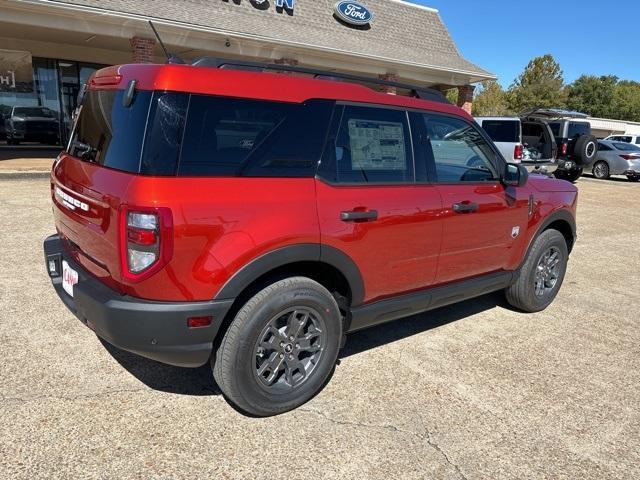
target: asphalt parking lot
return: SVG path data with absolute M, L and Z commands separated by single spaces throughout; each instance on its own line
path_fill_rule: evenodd
M 245 478 L 249 479 L 306 478 L 410 479 L 417 478 L 471 479 L 504 478 L 640 478 L 640 208 L 640 185 L 622 181 L 598 181 L 584 177 L 579 180 L 578 242 L 572 255 L 563 288 L 553 305 L 541 314 L 521 314 L 510 310 L 499 293 L 351 335 L 331 382 L 316 398 L 292 413 L 266 419 L 245 418 L 228 405 L 213 382 L 207 367 L 191 370 L 164 366 L 102 344 L 90 330 L 80 324 L 55 296 L 44 269 L 40 242 L 53 231 L 47 179 L 0 179 L 0 461 L 0 478 Z

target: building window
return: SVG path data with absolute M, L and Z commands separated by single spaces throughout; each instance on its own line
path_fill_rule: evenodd
M 22 78 L 15 86 L 11 78 L 6 82 L 0 84 L 0 143 L 54 145 L 58 146 L 66 143 L 71 129 L 72 114 L 76 106 L 77 97 L 81 84 L 85 82 L 92 73 L 105 65 L 34 57 L 32 60 L 28 52 L 24 52 L 25 62 L 29 62 L 33 73 L 30 83 L 28 78 Z M 15 61 L 9 63 L 8 56 L 0 55 L 0 77 L 6 77 L 15 70 Z M 27 110 L 20 108 L 14 111 L 14 107 L 33 107 Z

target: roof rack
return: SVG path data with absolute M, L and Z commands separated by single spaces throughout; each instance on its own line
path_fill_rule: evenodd
M 262 70 L 266 69 L 271 70 L 292 72 L 312 75 L 314 78 L 330 80 L 348 80 L 357 82 L 368 83 L 393 87 L 409 90 L 412 96 L 422 99 L 437 102 L 450 104 L 446 97 L 440 91 L 433 89 L 404 83 L 356 75 L 332 72 L 312 68 L 260 62 L 232 60 L 206 56 L 195 59 L 191 65 L 199 67 L 220 68 L 234 68 L 246 70 Z

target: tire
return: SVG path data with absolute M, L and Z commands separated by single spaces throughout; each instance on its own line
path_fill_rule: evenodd
M 555 298 L 562 284 L 566 271 L 568 256 L 568 250 L 566 242 L 562 234 L 558 230 L 550 229 L 541 233 L 534 241 L 520 270 L 516 281 L 506 289 L 506 299 L 513 307 L 526 312 L 537 312 L 545 309 Z M 558 261 L 550 271 L 545 268 L 554 258 Z M 539 265 L 543 265 L 543 272 L 539 274 Z
M 640 175 L 627 175 L 628 180 L 632 182 L 636 182 L 640 181 Z
M 592 135 L 581 135 L 576 141 L 573 156 L 578 164 L 585 166 L 590 165 L 595 159 L 598 150 L 596 137 Z
M 334 369 L 342 336 L 342 321 L 341 314 L 335 299 L 322 285 L 306 277 L 292 277 L 274 283 L 257 293 L 239 310 L 226 332 L 212 360 L 213 375 L 218 385 L 228 400 L 240 410 L 254 416 L 271 416 L 291 410 L 305 403 L 322 389 Z M 290 329 L 300 330 L 295 335 Z
M 595 178 L 600 179 L 608 179 L 610 176 L 610 170 L 608 164 L 604 161 L 597 161 L 593 167 L 592 172 Z
M 565 170 L 557 170 L 554 174 L 557 178 L 565 180 L 570 182 L 574 184 L 583 173 L 583 168 L 577 168 L 579 169 Z

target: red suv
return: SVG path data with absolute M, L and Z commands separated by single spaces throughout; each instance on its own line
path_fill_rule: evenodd
M 563 281 L 569 253 L 575 241 L 576 188 L 569 182 L 528 174 L 522 167 L 506 163 L 490 140 L 468 114 L 437 96 L 418 92 L 420 98 L 379 93 L 361 84 L 232 68 L 201 62 L 196 65 L 126 65 L 99 70 L 89 82 L 67 150 L 57 158 L 51 172 L 51 193 L 57 233 L 44 241 L 46 265 L 56 292 L 71 311 L 100 337 L 121 348 L 174 366 L 197 367 L 210 361 L 217 384 L 232 403 L 247 413 L 262 416 L 277 414 L 301 405 L 320 390 L 331 374 L 346 333 L 502 289 L 513 306 L 527 312 L 541 311 L 553 301 Z

